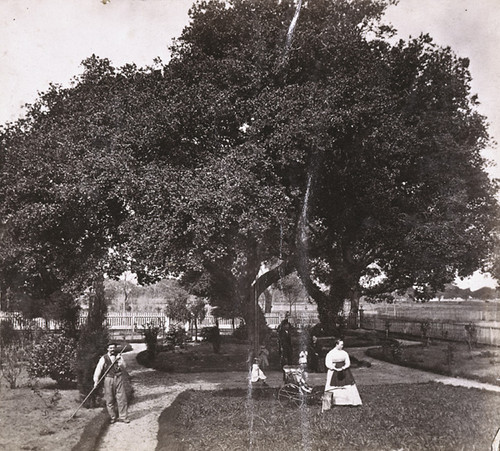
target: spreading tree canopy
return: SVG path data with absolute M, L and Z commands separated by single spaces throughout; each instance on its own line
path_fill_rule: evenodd
M 221 313 L 241 314 L 253 325 L 253 301 L 266 287 L 296 270 L 311 297 L 316 300 L 322 321 L 329 321 L 349 298 L 355 311 L 360 294 L 371 290 L 388 291 L 415 286 L 425 296 L 458 276 L 467 276 L 484 265 L 494 244 L 497 213 L 496 185 L 488 178 L 480 151 L 489 143 L 485 118 L 476 112 L 477 99 L 471 92 L 467 59 L 457 57 L 450 48 L 437 47 L 428 35 L 395 43 L 392 29 L 381 23 L 387 0 L 320 0 L 304 4 L 289 46 L 285 45 L 288 28 L 296 8 L 290 1 L 199 1 L 191 10 L 191 23 L 173 45 L 171 61 L 142 70 L 130 65 L 116 70 L 108 61 L 93 57 L 85 62 L 86 70 L 71 88 L 52 87 L 29 111 L 27 118 L 5 128 L 1 139 L 0 212 L 2 216 L 0 267 L 3 284 L 13 285 L 20 273 L 24 285 L 42 289 L 45 280 L 62 287 L 87 277 L 96 266 L 113 275 L 130 268 L 144 284 L 174 273 L 195 293 L 208 297 Z M 367 286 L 362 280 L 381 274 L 381 283 Z

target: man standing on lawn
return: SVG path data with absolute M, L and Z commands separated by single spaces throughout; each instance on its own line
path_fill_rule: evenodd
M 105 374 L 104 381 L 104 396 L 108 412 L 110 416 L 110 423 L 113 424 L 118 420 L 126 423 L 130 422 L 128 418 L 128 406 L 125 388 L 124 373 L 126 366 L 122 356 L 118 356 L 117 345 L 114 343 L 109 343 L 107 347 L 108 352 L 100 358 L 94 373 L 94 387 L 97 387 L 101 377 Z

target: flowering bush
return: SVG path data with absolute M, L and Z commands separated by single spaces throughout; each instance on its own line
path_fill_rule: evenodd
M 76 344 L 75 340 L 59 335 L 48 334 L 44 336 L 40 342 L 32 348 L 28 354 L 28 373 L 33 377 L 50 377 L 56 381 L 59 385 L 65 385 L 75 380 L 75 374 L 72 368 L 72 364 L 76 358 Z

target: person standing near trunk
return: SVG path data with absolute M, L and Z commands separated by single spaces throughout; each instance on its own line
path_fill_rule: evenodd
M 118 421 L 129 423 L 128 414 L 128 403 L 125 384 L 125 377 L 124 373 L 126 366 L 124 359 L 118 353 L 116 343 L 109 343 L 107 348 L 108 352 L 100 358 L 95 370 L 93 378 L 95 388 L 104 374 L 104 396 L 108 413 L 110 416 L 110 423 L 112 424 Z
M 293 351 L 291 335 L 291 326 L 286 317 L 280 325 L 278 332 L 279 345 L 280 353 L 280 357 L 281 367 L 287 365 L 289 366 L 293 364 Z

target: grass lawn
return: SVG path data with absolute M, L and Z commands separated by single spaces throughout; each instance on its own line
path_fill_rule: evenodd
M 465 343 L 432 340 L 428 346 L 418 343 L 408 346 L 394 346 L 397 341 L 393 339 L 384 342 L 384 333 L 377 334 L 370 331 L 350 331 L 345 340 L 347 350 L 359 347 L 368 347 L 367 355 L 397 364 L 433 372 L 438 374 L 461 377 L 499 385 L 500 369 L 500 348 L 489 346 L 476 346 L 471 351 Z M 224 337 L 219 355 L 214 353 L 212 347 L 209 343 L 203 342 L 173 351 L 165 351 L 159 352 L 154 362 L 148 362 L 145 352 L 139 356 L 140 363 L 154 368 L 160 371 L 185 373 L 211 371 L 248 371 L 247 359 L 249 347 L 246 342 Z M 271 369 L 276 370 L 280 369 L 276 342 L 271 341 L 269 348 L 270 353 L 269 360 Z M 300 345 L 300 337 L 296 336 L 294 340 L 294 349 L 298 350 Z M 331 343 L 325 340 L 325 354 Z M 353 368 L 358 363 L 353 359 Z
M 183 393 L 170 408 L 165 410 L 160 419 L 159 450 L 178 450 L 220 449 L 225 450 L 362 450 L 489 450 L 493 439 L 500 425 L 500 394 L 472 389 L 430 383 L 374 386 L 358 386 L 363 402 L 361 408 L 337 407 L 321 415 L 319 404 L 300 408 L 283 407 L 276 399 L 277 388 L 254 389 L 252 393 L 239 389 L 210 392 L 199 391 Z M 391 341 L 382 348 L 383 337 L 370 335 L 363 337 L 357 334 L 346 338 L 347 349 L 357 346 L 370 346 L 379 359 L 393 360 L 396 354 L 399 363 L 444 374 L 451 374 L 495 383 L 500 360 L 500 349 L 489 347 L 474 348 L 470 353 L 466 344 L 442 342 L 431 342 L 429 346 L 403 346 L 401 354 L 391 352 Z M 219 356 L 214 354 L 209 344 L 205 343 L 174 352 L 160 352 L 154 364 L 154 368 L 177 372 L 217 370 L 235 371 L 245 370 L 248 347 L 245 343 L 223 343 Z M 271 367 L 276 364 L 277 352 L 271 347 Z M 452 372 L 448 373 L 450 361 Z
M 500 394 L 472 389 L 431 383 L 427 384 L 358 387 L 364 404 L 359 407 L 336 407 L 322 414 L 319 405 L 300 408 L 283 407 L 275 399 L 275 390 L 256 389 L 251 396 L 243 389 L 212 392 L 197 391 L 186 392 L 169 408 L 165 410 L 160 418 L 159 450 L 192 450 L 211 449 L 234 450 L 344 450 L 489 450 L 500 423 Z
M 464 343 L 450 342 L 435 340 L 428 345 L 390 346 L 377 347 L 366 351 L 369 356 L 401 365 L 426 370 L 440 374 L 471 379 L 498 385 L 500 376 L 500 348 L 488 346 L 476 346 L 471 349 Z
M 190 344 L 183 348 L 173 351 L 160 350 L 154 362 L 148 362 L 146 352 L 139 354 L 138 359 L 139 363 L 151 367 L 160 371 L 171 372 L 178 372 L 182 373 L 214 371 L 247 371 L 247 366 L 248 344 L 244 342 L 236 342 L 224 343 L 221 347 L 220 353 L 215 354 L 211 344 L 206 342 L 202 342 L 197 344 Z
M 248 371 L 247 359 L 250 351 L 249 344 L 244 341 L 237 340 L 231 337 L 223 336 L 219 355 L 215 354 L 211 344 L 207 342 L 186 345 L 185 347 L 174 351 L 159 347 L 159 351 L 154 362 L 148 362 L 146 352 L 138 356 L 140 364 L 154 368 L 160 371 L 185 373 L 212 371 Z M 378 334 L 372 331 L 350 331 L 344 340 L 347 348 L 359 347 L 376 346 L 382 343 L 383 334 Z M 280 370 L 279 358 L 276 335 L 272 335 L 268 344 L 270 369 Z M 334 346 L 334 338 L 321 338 L 324 354 Z M 291 337 L 297 360 L 302 338 L 297 334 Z

